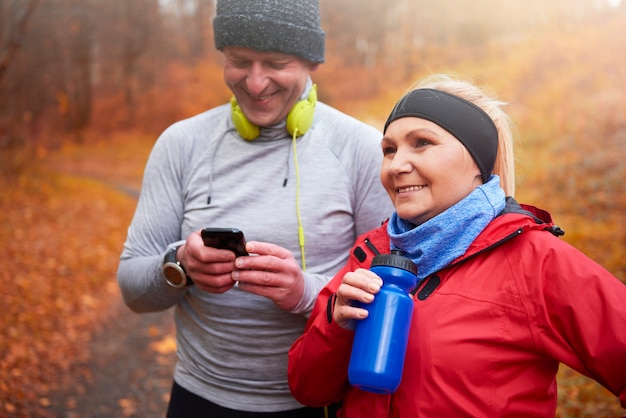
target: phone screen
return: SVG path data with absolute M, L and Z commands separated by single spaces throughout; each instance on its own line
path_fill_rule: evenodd
M 246 256 L 248 254 L 245 248 L 245 238 L 243 232 L 236 228 L 205 228 L 200 232 L 205 246 L 229 250 L 233 252 L 238 256 Z

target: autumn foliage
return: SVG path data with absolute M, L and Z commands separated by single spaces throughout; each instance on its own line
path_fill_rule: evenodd
M 115 275 L 127 228 L 133 212 L 145 161 L 158 132 L 174 121 L 227 101 L 228 92 L 223 85 L 218 54 L 209 59 L 192 62 L 174 60 L 161 64 L 159 82 L 135 91 L 130 118 L 123 92 L 105 89 L 96 92 L 90 125 L 79 131 L 40 129 L 26 147 L 0 142 L 0 247 L 3 251 L 0 331 L 0 415 L 20 417 L 46 416 L 51 394 L 59 388 L 58 374 L 76 363 L 89 361 L 88 343 L 95 332 L 107 322 L 109 305 L 119 297 Z M 546 208 L 567 233 L 563 238 L 593 258 L 626 283 L 626 217 L 626 60 L 625 13 L 616 13 L 580 26 L 554 27 L 521 36 L 492 39 L 473 46 L 457 40 L 444 46 L 424 46 L 411 51 L 414 63 L 395 72 L 387 66 L 365 66 L 361 60 L 341 60 L 340 46 L 331 42 L 327 61 L 314 75 L 321 99 L 380 128 L 393 103 L 415 79 L 432 72 L 449 72 L 469 77 L 509 103 L 507 108 L 518 128 L 517 157 L 517 200 Z M 615 397 L 597 384 L 564 366 L 559 374 L 559 404 L 557 414 L 561 417 L 609 417 L 623 414 Z
M 115 266 L 134 205 L 134 200 L 93 179 L 47 170 L 29 162 L 24 166 L 16 166 L 5 160 L 0 176 L 2 225 L 0 229 L 0 241 L 4 256 L 2 272 L 3 291 L 0 297 L 3 311 L 0 321 L 2 332 L 0 339 L 0 412 L 14 416 L 36 416 L 34 412 L 46 406 L 48 392 L 58 388 L 57 376 L 75 362 L 88 360 L 89 353 L 84 350 L 90 337 L 106 319 L 107 305 L 118 293 L 114 279 Z

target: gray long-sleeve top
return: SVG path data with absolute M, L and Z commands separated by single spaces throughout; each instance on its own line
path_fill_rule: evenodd
M 118 272 L 118 282 L 127 305 L 137 312 L 159 311 L 175 306 L 178 360 L 174 376 L 177 383 L 193 393 L 230 409 L 266 412 L 294 409 L 301 406 L 290 394 L 287 381 L 287 353 L 292 343 L 301 334 L 318 292 L 343 265 L 357 236 L 380 225 L 392 212 L 393 207 L 379 180 L 382 153 L 380 149 L 381 134 L 377 130 L 318 101 L 312 128 L 297 140 L 297 155 L 300 178 L 300 211 L 304 229 L 306 266 L 304 296 L 293 312 L 281 311 L 271 300 L 234 288 L 223 294 L 209 294 L 196 288 L 174 289 L 165 283 L 160 270 L 166 249 L 202 227 L 235 227 L 244 231 L 247 240 L 270 242 L 289 249 L 299 262 L 298 228 L 295 205 L 296 187 L 292 139 L 284 129 L 262 130 L 261 137 L 252 142 L 241 139 L 232 126 L 229 105 L 221 106 L 172 125 L 157 140 L 146 166 L 141 193 L 122 254 Z

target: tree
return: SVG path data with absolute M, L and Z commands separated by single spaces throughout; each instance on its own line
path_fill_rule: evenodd
M 154 83 L 155 73 L 159 71 L 167 60 L 160 58 L 159 49 L 168 49 L 164 40 L 168 37 L 162 35 L 160 11 L 158 0 L 109 1 L 105 0 L 97 0 L 96 8 L 98 16 L 95 64 L 98 69 L 98 79 L 94 82 L 103 94 L 110 96 L 120 92 L 123 98 L 123 105 L 126 111 L 125 124 L 132 124 L 134 120 L 138 93 Z
M 8 68 L 14 60 L 21 47 L 27 28 L 28 21 L 40 0 L 32 0 L 25 2 L 18 0 L 14 0 L 0 4 L 0 21 L 3 29 L 0 33 L 0 90 L 5 80 Z
M 26 35 L 28 23 L 40 0 L 32 0 L 25 2 L 18 0 L 0 2 L 0 144 L 7 142 L 12 142 L 7 134 L 8 127 L 13 116 L 10 110 L 11 106 L 11 95 L 7 90 L 7 81 L 10 67 L 15 63 L 18 53 L 22 50 L 24 39 Z

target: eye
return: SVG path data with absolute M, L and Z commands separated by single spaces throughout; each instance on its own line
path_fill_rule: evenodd
M 396 147 L 388 145 L 383 145 L 382 149 L 383 155 L 384 156 L 390 155 L 395 153 L 396 151 Z
M 240 58 L 239 58 L 232 57 L 228 58 L 229 63 L 234 67 L 239 69 L 248 67 L 250 65 L 250 61 L 246 59 Z
M 383 137 L 381 141 L 381 148 L 383 155 L 384 156 L 386 156 L 397 153 L 397 145 L 394 141 L 387 137 Z
M 421 138 L 418 138 L 415 142 L 415 147 L 418 148 L 430 145 L 433 143 L 429 140 Z
M 285 68 L 286 68 L 289 63 L 288 62 L 278 61 L 274 61 L 267 63 L 267 67 L 274 70 L 281 70 Z

